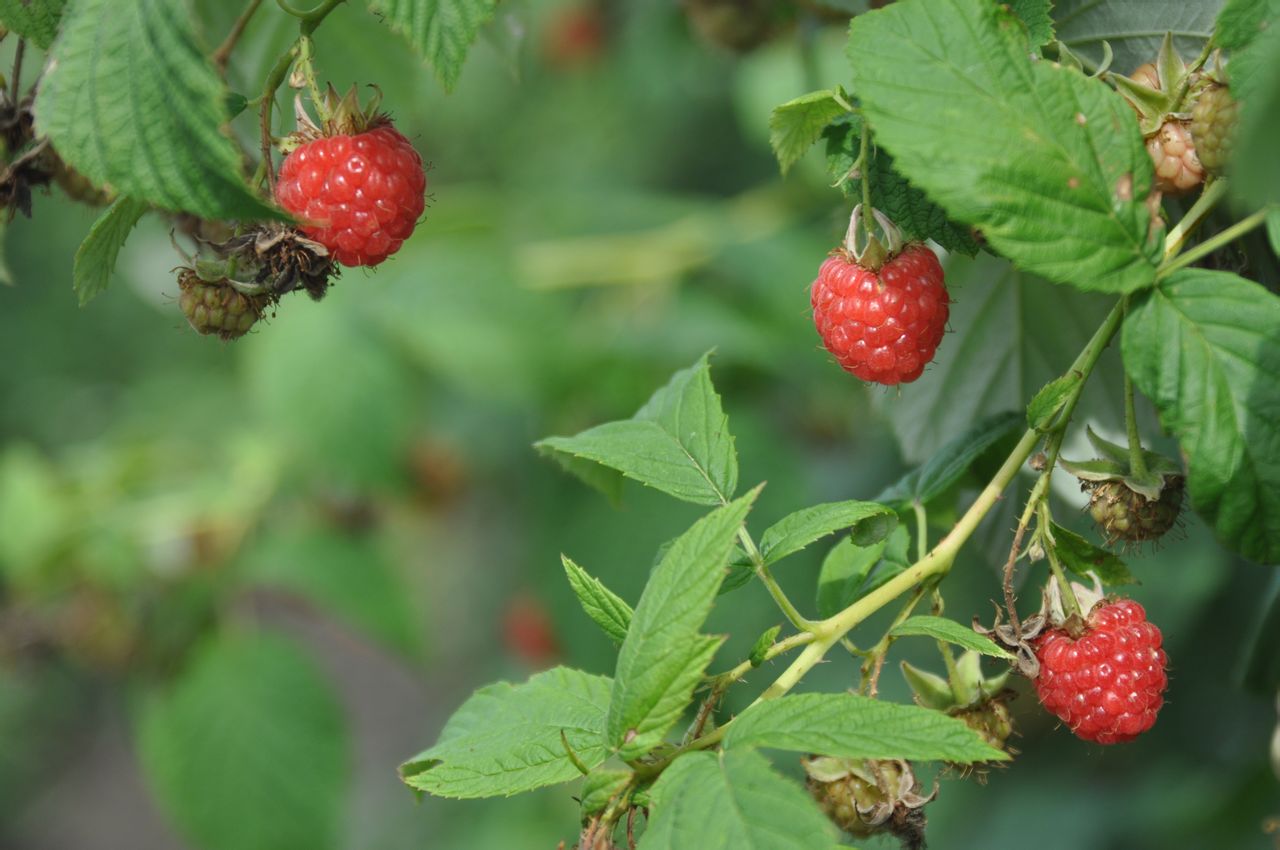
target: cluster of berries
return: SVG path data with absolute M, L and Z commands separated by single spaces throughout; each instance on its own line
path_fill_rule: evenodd
M 421 158 L 409 140 L 382 114 L 358 107 L 354 89 L 341 99 L 330 89 L 325 108 L 327 119 L 317 126 L 300 114 L 300 130 L 286 141 L 289 149 L 274 186 L 276 203 L 299 220 L 296 229 L 261 224 L 245 236 L 213 247 L 223 265 L 211 273 L 186 267 L 179 272 L 180 306 L 190 325 L 199 332 L 230 340 L 244 335 L 284 293 L 301 288 L 319 299 L 339 266 L 376 266 L 398 251 L 414 230 L 425 208 L 426 173 Z M 253 281 L 235 279 L 231 271 L 253 270 Z

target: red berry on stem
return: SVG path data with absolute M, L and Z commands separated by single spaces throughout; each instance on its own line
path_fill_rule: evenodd
M 407 138 L 387 123 L 356 134 L 339 134 L 322 137 L 299 146 L 284 159 L 275 188 L 276 202 L 302 221 L 301 230 L 310 238 L 326 246 L 337 262 L 347 266 L 375 266 L 397 251 L 413 231 L 425 207 L 426 176 L 421 159 Z
M 815 325 L 826 348 L 847 371 L 864 380 L 891 386 L 916 380 L 932 360 L 946 329 L 950 306 L 942 268 L 934 253 L 922 243 L 910 243 L 899 253 L 887 260 L 877 271 L 858 263 L 847 250 L 837 250 L 824 262 L 812 287 L 811 296 Z
M 1108 602 L 1105 598 L 1094 606 L 1086 618 L 1083 632 L 1076 638 L 1065 628 L 1053 628 L 1036 639 L 1034 646 L 1040 669 L 1034 685 L 1042 705 L 1069 726 L 1077 737 L 1102 744 L 1114 744 L 1131 740 L 1154 725 L 1167 684 L 1167 657 L 1161 646 L 1161 631 L 1147 620 L 1144 608 L 1134 600 L 1122 599 Z

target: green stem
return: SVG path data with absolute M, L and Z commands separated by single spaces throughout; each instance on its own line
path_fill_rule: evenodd
M 927 552 L 927 511 L 923 504 L 918 502 L 913 502 L 912 506 L 916 518 L 917 530 L 917 560 L 922 560 Z
M 314 106 L 323 126 L 328 124 L 331 117 L 325 97 L 320 91 L 317 82 L 313 64 L 313 42 L 309 35 L 304 35 L 299 38 L 299 49 L 298 64 L 303 76 Z
M 1178 270 L 1191 264 L 1243 235 L 1263 223 L 1270 212 L 1270 208 L 1264 208 L 1184 252 L 1166 261 L 1157 271 L 1156 280 L 1162 280 Z
M 754 568 L 756 574 L 765 586 L 777 605 L 793 627 L 802 632 L 809 632 L 813 630 L 813 622 L 803 616 L 789 599 L 773 577 L 758 548 L 746 528 L 739 528 L 738 536 Z
M 776 642 L 765 651 L 764 661 L 770 660 L 795 648 L 811 643 L 816 637 L 810 632 L 801 632 Z M 715 687 L 722 687 L 737 681 L 758 665 L 753 665 L 750 660 L 745 660 L 730 670 L 708 677 Z
M 275 94 L 286 78 L 290 67 L 300 53 L 302 39 L 311 36 L 329 13 L 345 0 L 326 0 L 314 9 L 304 12 L 293 9 L 282 0 L 276 1 L 284 11 L 301 19 L 299 38 L 279 57 L 266 78 L 260 104 L 260 138 L 263 163 L 262 171 L 266 178 L 270 191 L 274 192 L 274 168 L 271 164 L 271 150 L 272 146 L 271 123 Z
M 1051 571 L 1058 585 L 1064 608 L 1064 613 L 1068 616 L 1074 615 L 1083 616 L 1081 608 L 1062 567 L 1055 547 L 1051 545 L 1045 547 Z M 1047 502 L 1042 507 L 1040 520 L 1042 528 L 1049 528 L 1050 519 L 1047 514 Z
M 1181 245 L 1226 194 L 1228 183 L 1226 179 L 1218 178 L 1209 183 L 1194 204 L 1167 235 L 1164 246 L 1164 256 L 1166 260 L 1177 254 L 1181 249 Z
M 1139 435 L 1136 417 L 1134 388 L 1129 374 L 1125 371 L 1124 380 L 1125 414 L 1128 443 L 1130 472 L 1135 478 L 1140 480 L 1146 477 L 1147 469 Z
M 869 169 L 870 163 L 869 154 L 870 150 L 869 141 L 871 135 L 869 126 L 864 118 L 862 124 L 862 131 L 860 139 L 860 151 L 859 155 L 863 218 L 863 225 L 867 234 L 869 243 L 876 238 L 874 232 L 870 186 Z
M 944 538 L 913 565 L 828 619 L 812 624 L 810 639 L 804 649 L 755 702 L 782 697 L 795 687 L 849 631 L 898 597 L 914 589 L 922 595 L 928 587 L 927 581 L 949 571 L 957 555 L 1018 473 L 1040 441 L 1040 434 L 1031 428 L 1025 432 L 991 480 Z M 1082 380 L 1064 406 L 1063 429 L 1080 396 L 1084 385 L 1102 353 L 1118 330 L 1123 313 L 1122 303 L 1118 301 L 1067 373 L 1080 372 Z M 719 743 L 735 721 L 731 721 L 677 749 L 669 755 L 653 763 L 632 763 L 638 779 L 646 779 L 658 774 L 677 757 L 685 752 L 710 748 Z M 1043 473 L 1038 486 L 1048 480 Z M 1059 431 L 1057 447 L 1062 443 Z
M 862 686 L 872 698 L 876 695 L 879 675 L 886 656 L 895 638 L 892 634 L 893 630 L 908 618 L 923 597 L 926 591 L 926 585 L 921 584 L 901 608 L 875 647 L 869 653 L 861 666 Z

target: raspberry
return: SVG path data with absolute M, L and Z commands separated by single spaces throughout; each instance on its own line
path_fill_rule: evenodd
M 933 252 L 921 243 L 912 243 L 882 265 L 878 272 L 858 264 L 847 251 L 838 248 L 822 265 L 810 292 L 815 324 L 825 346 L 845 370 L 865 380 L 891 386 L 916 380 L 932 359 L 945 331 L 949 313 L 949 302 L 942 268 Z
M 1219 176 L 1223 171 L 1231 153 L 1233 137 L 1238 118 L 1239 105 L 1225 85 L 1211 84 L 1201 92 L 1193 108 L 1190 129 L 1200 162 L 1209 173 Z
M 937 794 L 936 784 L 932 793 L 925 796 L 909 762 L 896 760 L 850 760 L 819 756 L 802 760 L 810 794 L 832 822 L 851 835 L 864 838 L 887 832 L 898 838 L 905 847 L 923 847 L 927 821 L 924 808 Z
M 1197 155 L 1196 147 L 1188 122 L 1172 118 L 1164 122 L 1156 132 L 1146 139 L 1147 149 L 1155 168 L 1155 187 L 1165 194 L 1180 195 L 1192 190 L 1203 182 L 1205 169 Z
M 1131 489 L 1122 480 L 1082 481 L 1082 489 L 1090 492 L 1089 513 L 1106 537 L 1108 545 L 1118 540 L 1139 543 L 1158 539 L 1172 529 L 1178 520 L 1183 499 L 1185 479 L 1179 475 L 1167 475 L 1158 499 L 1151 500 Z
M 179 276 L 180 297 L 179 305 L 192 328 L 202 334 L 216 334 L 225 341 L 241 337 L 255 324 L 270 301 L 269 296 L 246 296 L 225 283 L 202 281 L 191 269 L 184 269 Z
M 982 737 L 984 741 L 994 748 L 1004 750 L 1008 739 L 1014 732 L 1011 712 L 1005 702 L 1011 691 L 984 702 L 963 708 L 958 708 L 947 713 L 961 720 Z
M 1165 652 L 1161 648 L 1161 632 L 1148 620 L 1142 605 L 1129 599 L 1103 600 L 1093 606 L 1078 637 L 1061 627 L 1048 630 L 1035 640 L 1034 649 L 1041 668 L 1034 684 L 1043 707 L 1066 723 L 1078 738 L 1103 744 L 1113 744 L 1131 740 L 1154 725 L 1167 684 Z
M 425 173 L 420 156 L 405 137 L 387 123 L 364 132 L 325 136 L 303 144 L 284 158 L 275 190 L 276 200 L 283 208 L 303 220 L 301 231 L 327 248 L 337 262 L 347 266 L 375 266 L 397 251 L 413 231 L 424 209 Z

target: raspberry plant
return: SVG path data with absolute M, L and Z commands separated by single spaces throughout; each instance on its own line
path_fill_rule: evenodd
M 1111 308 L 1077 356 L 1025 404 L 1025 412 L 982 422 L 879 496 L 802 507 L 761 531 L 750 518 L 763 483 L 743 486 L 730 422 L 712 382 L 709 354 L 678 373 L 630 418 L 538 442 L 540 452 L 615 497 L 624 477 L 710 511 L 660 551 L 634 608 L 566 555 L 565 572 L 587 615 L 620 647 L 611 677 L 558 666 L 523 683 L 483 687 L 461 706 L 432 745 L 400 768 L 408 786 L 457 799 L 504 795 L 581 779 L 581 848 L 831 847 L 840 837 L 892 833 L 907 847 L 923 847 L 930 791 L 916 773 L 926 761 L 966 768 L 1010 761 L 1006 675 L 984 676 L 981 655 L 1033 681 L 1043 706 L 1085 741 L 1110 745 L 1132 740 L 1156 723 L 1167 681 L 1158 617 L 1115 589 L 1135 580 L 1117 555 L 1058 524 L 1049 498 L 1054 477 L 1074 472 L 1090 490 L 1103 544 L 1151 542 L 1174 527 L 1184 499 L 1225 545 L 1258 562 L 1280 561 L 1280 345 L 1280 298 L 1242 274 L 1257 264 L 1237 241 L 1265 222 L 1276 249 L 1278 185 L 1262 161 L 1262 104 L 1275 103 L 1280 8 L 1268 2 L 1227 2 L 1209 38 L 1167 38 L 1130 76 L 1112 70 L 1134 47 L 1089 56 L 1058 39 L 1047 1 L 1002 6 L 986 0 L 902 0 L 854 17 L 848 33 L 849 78 L 781 105 L 771 115 L 772 143 L 784 171 L 824 141 L 833 183 L 858 201 L 844 246 L 822 265 L 812 289 L 813 316 L 825 346 L 848 372 L 878 384 L 910 383 L 934 357 L 941 333 L 926 321 L 966 298 L 966 287 L 945 288 L 925 239 L 952 253 L 993 255 L 1034 276 L 1026 287 L 1066 286 L 1107 296 Z M 1018 497 L 1019 511 L 1001 578 L 989 584 L 1002 603 L 990 627 L 947 619 L 944 592 L 958 554 L 1001 500 Z M 1105 356 L 1123 360 L 1127 446 L 1088 433 L 1101 457 L 1070 462 L 1060 457 L 1086 386 Z M 702 633 L 716 600 L 752 580 L 765 586 L 786 624 L 767 631 L 739 663 L 715 660 L 725 637 Z M 892 704 L 876 697 L 887 654 L 897 640 L 935 641 L 942 673 L 903 666 L 916 705 Z M 819 579 L 818 616 L 787 595 L 773 575 L 790 555 L 819 544 L 830 547 Z M 1012 441 L 985 484 L 939 538 L 932 537 L 931 512 L 948 510 L 963 475 Z M 807 673 L 832 654 L 851 654 L 858 670 L 845 693 L 796 692 Z M 1135 393 L 1144 393 L 1181 449 L 1182 464 L 1144 448 L 1135 411 Z M 777 23 L 762 17 L 749 38 L 722 31 L 727 4 L 693 4 L 703 33 L 745 51 Z M 1018 610 L 1017 581 L 1042 585 L 1044 601 L 1038 614 Z M 717 711 L 726 693 L 743 687 L 756 698 L 736 717 Z M 1208 177 L 1195 152 L 1192 117 L 1214 149 Z M 886 607 L 895 613 L 880 634 L 853 631 Z M 786 775 L 802 755 L 809 793 Z M 904 275 L 930 292 L 904 294 L 895 288 Z M 1036 473 L 1024 501 L 1020 472 Z M 1108 590 L 1086 591 L 1068 573 Z M 1168 197 L 1196 192 L 1185 205 Z
M 1280 9 L 1274 0 L 1239 0 L 1189 9 L 1176 37 L 1126 36 L 1104 46 L 1097 32 L 1158 32 L 1166 23 L 1106 4 L 924 0 L 897 2 L 684 0 L 691 36 L 735 55 L 850 21 L 847 71 L 772 111 L 771 140 L 783 172 L 825 155 L 832 245 L 849 219 L 842 249 L 793 259 L 816 279 L 779 280 L 794 313 L 808 309 L 850 397 L 867 381 L 906 389 L 875 392 L 906 445 L 945 444 L 892 487 L 795 508 L 775 523 L 759 521 L 760 475 L 743 464 L 706 354 L 674 376 L 631 417 L 538 443 L 539 451 L 616 500 L 627 478 L 706 511 L 657 553 L 624 551 L 619 558 L 652 568 L 638 599 L 626 600 L 566 553 L 562 569 L 585 614 L 619 650 L 609 676 L 564 666 L 479 689 L 400 775 L 413 790 L 448 798 L 504 796 L 567 782 L 582 817 L 564 828 L 578 848 L 829 847 L 875 837 L 923 847 L 931 803 L 953 783 L 1019 769 L 1015 725 L 1033 711 L 1031 691 L 1075 746 L 1123 744 L 1157 725 L 1168 681 L 1159 600 L 1144 607 L 1123 595 L 1134 579 L 1116 547 L 1174 545 L 1190 511 L 1227 547 L 1261 564 L 1280 561 L 1280 346 L 1274 253 L 1280 240 L 1280 175 L 1272 149 L 1280 113 Z M 378 265 L 421 230 L 427 178 L 418 150 L 377 108 L 377 90 L 338 96 L 319 74 L 344 3 L 247 0 L 223 40 L 205 46 L 197 22 L 177 0 L 0 0 L 0 23 L 19 44 L 0 115 L 7 168 L 0 195 L 12 211 L 30 214 L 32 191 L 57 191 L 104 210 L 76 257 L 74 287 L 84 303 L 106 288 L 118 251 L 143 215 L 163 219 L 183 254 L 172 305 L 198 333 L 230 339 L 261 332 L 291 291 L 324 298 L 340 267 Z M 227 622 L 237 584 L 295 585 L 389 647 L 413 655 L 412 616 L 379 551 L 334 533 L 274 542 L 306 567 L 299 576 L 256 564 L 232 580 L 202 575 L 248 535 L 280 483 L 273 457 L 264 479 L 239 482 L 247 496 L 184 527 L 195 581 L 78 592 L 44 641 L 95 671 L 133 677 L 139 752 L 160 804 L 187 838 L 208 850 L 336 846 L 345 757 L 341 711 L 318 670 L 290 639 L 239 632 Z M 975 343 L 1017 298 L 1047 339 L 1088 312 L 1061 293 L 1080 291 L 1105 303 L 1079 351 L 1044 358 L 1056 377 L 1034 393 L 1001 380 L 1003 414 L 949 386 L 958 364 L 1004 370 Z M 307 363 L 313 382 L 256 368 L 251 378 L 305 448 L 301 466 L 366 450 L 307 407 L 366 331 L 338 312 L 283 341 L 331 358 Z M 367 0 L 363 5 L 416 48 L 450 88 L 482 26 L 495 41 L 496 0 Z M 23 531 L 65 500 L 118 522 L 103 494 L 134 469 L 49 473 L 36 458 L 4 456 L 3 528 Z M 561 73 L 587 73 L 601 61 L 618 6 L 601 1 L 566 16 L 546 55 Z M 569 653 L 539 602 L 518 597 L 496 624 L 511 652 L 536 668 Z M 753 582 L 773 599 L 779 620 L 734 658 L 706 620 Z M 387 399 L 408 379 L 364 359 L 352 418 L 374 422 L 360 434 L 384 437 L 410 416 Z M 1083 394 L 1122 361 L 1125 444 L 1109 443 L 1086 425 Z M 470 347 L 446 317 L 434 326 L 467 374 L 487 355 L 506 375 L 528 352 L 498 333 Z M 271 14 L 297 34 L 253 76 L 240 36 Z M 1075 475 L 1087 493 L 1097 538 L 1076 535 L 1050 497 Z M 826 552 L 812 602 L 789 596 L 776 576 L 813 549 Z M 963 581 L 1002 601 L 994 621 L 969 623 L 945 595 Z M 432 499 L 450 498 L 450 454 L 428 445 L 419 469 Z M 998 578 L 956 568 L 993 531 L 1006 544 Z M 1140 392 L 1181 452 L 1151 452 L 1138 425 Z M 369 505 L 341 493 L 323 507 L 344 530 L 371 524 Z M 256 443 L 180 459 L 242 474 Z M 636 251 L 621 262 L 590 256 L 590 273 L 625 278 L 657 252 Z M 820 693 L 805 678 L 823 662 L 843 662 L 846 689 Z M 1274 656 L 1263 639 L 1246 665 L 1250 679 L 1275 688 Z M 902 640 L 937 651 L 932 666 L 888 661 Z M 36 543 L 93 561 L 78 529 Z M 902 674 L 915 704 L 883 700 L 883 677 Z M 329 561 L 349 547 L 362 568 L 347 586 Z M 788 341 L 796 356 L 824 360 L 810 332 Z M 5 584 L 3 602 L 40 589 L 31 574 Z M 429 333 L 402 319 L 396 347 L 412 347 Z M 456 255 L 451 270 L 471 286 L 477 257 Z M 280 117 L 287 90 L 296 90 L 293 125 Z M 280 770 L 216 771 L 261 760 Z M 1258 633 L 1280 632 L 1275 605 Z M 1090 455 L 1067 460 L 1064 447 L 1089 445 Z M 923 413 L 915 391 L 939 393 Z M 0 562 L 21 547 L 0 538 Z

